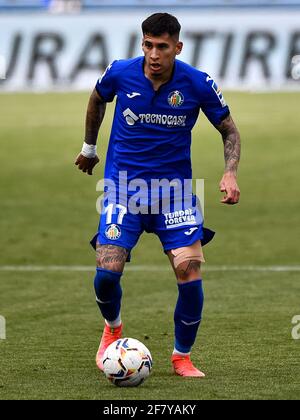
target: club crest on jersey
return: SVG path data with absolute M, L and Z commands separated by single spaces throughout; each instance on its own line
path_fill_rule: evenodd
M 168 97 L 168 101 L 169 105 L 175 108 L 180 106 L 182 105 L 184 101 L 184 97 L 182 93 L 178 91 L 174 91 L 170 93 Z
M 116 224 L 112 224 L 108 226 L 105 231 L 105 236 L 106 234 L 107 239 L 112 240 L 116 240 L 120 238 L 121 236 L 121 229 Z

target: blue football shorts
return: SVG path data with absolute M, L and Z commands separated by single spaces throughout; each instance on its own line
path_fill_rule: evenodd
M 97 242 L 103 245 L 109 244 L 125 248 L 130 252 L 134 248 L 143 232 L 152 233 L 156 234 L 160 239 L 164 252 L 178 248 L 191 245 L 200 239 L 202 246 L 209 242 L 213 237 L 215 233 L 209 229 L 203 227 L 203 219 L 199 201 L 194 194 L 191 200 L 188 204 L 182 200 L 180 203 L 172 203 L 166 209 L 161 202 L 155 212 L 151 211 L 151 207 L 147 205 L 147 212 L 143 206 L 141 213 L 134 214 L 128 210 L 128 206 L 124 206 L 120 204 L 112 202 L 108 202 L 103 206 L 97 233 L 91 241 L 91 244 L 95 250 Z

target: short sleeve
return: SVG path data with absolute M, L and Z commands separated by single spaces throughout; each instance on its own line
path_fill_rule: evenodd
M 201 86 L 201 101 L 200 106 L 202 110 L 210 122 L 214 125 L 219 125 L 223 119 L 227 117 L 230 113 L 229 107 L 228 107 L 221 91 L 218 87 L 214 80 L 208 75 L 204 72 L 204 79 Z
M 116 78 L 117 68 L 117 60 L 116 60 L 108 66 L 102 75 L 98 80 L 95 87 L 100 96 L 102 97 L 105 102 L 112 102 L 116 94 L 116 90 L 117 88 L 116 84 L 117 76 Z

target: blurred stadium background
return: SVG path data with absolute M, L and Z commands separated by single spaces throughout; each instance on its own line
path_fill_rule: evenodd
M 6 335 L 0 330 L 0 399 L 300 399 L 299 340 L 292 339 L 293 317 L 300 313 L 299 198 L 300 1 L 202 0 L 30 1 L 0 0 L 0 195 L 0 315 L 6 319 Z M 112 60 L 141 54 L 140 23 L 151 13 L 162 10 L 175 14 L 182 24 L 183 53 L 180 58 L 209 73 L 220 83 L 242 136 L 243 149 L 239 180 L 242 196 L 239 206 L 225 208 L 219 202 L 218 184 L 222 174 L 223 162 L 222 143 L 217 133 L 202 116 L 194 131 L 193 152 L 194 178 L 205 178 L 205 223 L 217 231 L 216 239 L 205 250 L 207 263 L 204 268 L 206 304 L 202 327 L 192 357 L 207 373 L 206 381 L 184 380 L 172 376 L 168 362 L 173 344 L 173 309 L 176 299 L 176 284 L 158 240 L 152 235 L 143 235 L 123 278 L 125 334 L 141 340 L 150 348 L 155 362 L 152 377 L 141 387 L 134 390 L 113 388 L 96 370 L 94 359 L 102 326 L 93 296 L 93 272 L 94 256 L 88 242 L 98 224 L 96 183 L 103 175 L 103 164 L 113 112 L 113 103 L 108 108 L 107 115 L 99 136 L 102 161 L 94 177 L 85 177 L 72 164 L 81 147 L 87 101 L 98 77 Z

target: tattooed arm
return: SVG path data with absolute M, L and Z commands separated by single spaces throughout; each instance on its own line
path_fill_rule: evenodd
M 99 95 L 95 88 L 90 97 L 86 115 L 85 134 L 85 143 L 89 145 L 96 145 L 99 129 L 104 118 L 106 108 L 106 104 Z M 94 167 L 99 161 L 97 154 L 93 157 L 89 158 L 84 156 L 80 153 L 76 158 L 75 165 L 78 165 L 78 169 L 88 173 L 90 175 L 92 175 L 92 171 Z
M 87 111 L 86 117 L 85 132 L 85 142 L 88 144 L 96 145 L 99 129 L 104 118 L 105 113 L 106 109 L 106 104 L 99 95 L 95 88 L 91 95 L 88 106 Z
M 240 136 L 231 116 L 229 115 L 216 127 L 221 134 L 223 139 L 224 147 L 225 169 L 224 174 L 220 183 L 220 191 L 225 193 L 225 195 L 221 202 L 227 204 L 234 204 L 238 203 L 240 195 L 240 191 L 237 182 L 237 171 L 240 158 Z

